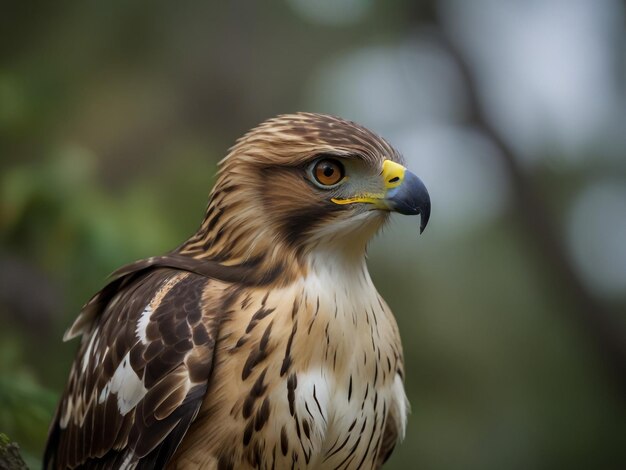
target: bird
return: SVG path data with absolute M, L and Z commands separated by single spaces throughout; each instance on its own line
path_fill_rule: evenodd
M 272 117 L 238 139 L 218 166 L 218 172 L 203 221 L 195 234 L 168 253 L 137 261 L 119 269 L 84 306 L 63 340 L 80 337 L 80 344 L 49 432 L 43 459 L 43 468 L 205 469 L 351 469 L 380 468 L 405 434 L 408 405 L 404 387 L 403 353 L 398 327 L 390 308 L 376 290 L 365 263 L 368 243 L 394 213 L 420 216 L 420 233 L 430 218 L 430 198 L 424 183 L 406 167 L 402 156 L 388 142 L 359 124 L 329 115 L 302 112 Z

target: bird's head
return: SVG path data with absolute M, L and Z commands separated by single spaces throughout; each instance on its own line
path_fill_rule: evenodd
M 307 113 L 278 116 L 261 124 L 239 139 L 226 158 L 222 160 L 205 219 L 198 233 L 182 247 L 184 251 L 231 264 L 241 263 L 260 257 L 271 258 L 291 256 L 300 261 L 315 250 L 362 255 L 370 238 L 374 235 L 392 212 L 421 216 L 420 231 L 426 227 L 430 213 L 430 199 L 427 191 L 420 179 L 404 167 L 402 157 L 383 139 L 355 123 L 326 115 Z

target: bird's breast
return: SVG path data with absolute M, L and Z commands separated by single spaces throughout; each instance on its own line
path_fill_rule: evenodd
M 403 389 L 396 376 L 401 353 L 395 322 L 366 274 L 350 285 L 345 285 L 332 276 L 309 276 L 289 286 L 274 290 L 252 289 L 243 291 L 234 299 L 231 317 L 223 326 L 220 335 L 215 374 L 208 395 L 207 405 L 203 407 L 191 431 L 196 437 L 185 440 L 197 447 L 197 454 L 211 455 L 211 451 L 224 453 L 235 468 L 275 467 L 316 468 L 369 468 L 375 462 L 389 410 L 405 400 Z M 185 455 L 195 455 L 193 449 L 186 449 Z
M 300 339 L 303 353 L 309 350 L 309 364 L 297 373 L 298 382 L 295 410 L 299 416 L 308 417 L 318 425 L 320 434 L 316 464 L 321 468 L 370 468 L 375 461 L 388 412 L 400 400 L 404 401 L 404 390 L 398 390 L 397 373 L 400 343 L 393 317 L 381 300 L 366 271 L 350 278 L 350 282 L 322 277 L 307 280 L 305 287 L 307 297 L 317 294 L 314 308 L 308 308 L 303 315 L 304 323 L 310 325 Z

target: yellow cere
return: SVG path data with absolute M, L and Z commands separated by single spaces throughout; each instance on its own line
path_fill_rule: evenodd
M 390 189 L 394 188 L 400 185 L 403 181 L 406 169 L 405 167 L 397 163 L 390 160 L 385 160 L 383 164 L 382 176 L 384 181 L 385 188 Z

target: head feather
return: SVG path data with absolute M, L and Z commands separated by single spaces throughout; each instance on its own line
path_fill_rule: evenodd
M 231 264 L 245 263 L 251 259 L 265 258 L 266 263 L 261 263 L 259 269 L 274 268 L 276 263 L 292 266 L 301 266 L 303 255 L 312 248 L 310 241 L 320 243 L 320 237 L 308 237 L 316 228 L 333 223 L 348 212 L 348 208 L 337 206 L 330 202 L 328 196 L 315 191 L 304 175 L 306 166 L 321 154 L 358 159 L 370 168 L 379 169 L 386 158 L 401 163 L 403 159 L 389 143 L 359 124 L 328 115 L 309 113 L 297 113 L 280 116 L 267 120 L 238 139 L 225 158 L 220 162 L 217 181 L 213 189 L 204 221 L 198 232 L 178 249 L 181 253 Z

